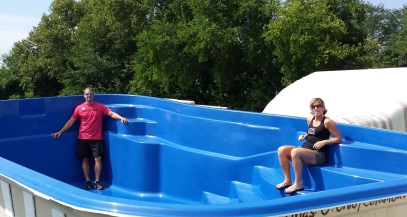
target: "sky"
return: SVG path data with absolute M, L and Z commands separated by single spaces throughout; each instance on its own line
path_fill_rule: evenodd
M 13 46 L 14 42 L 20 41 L 28 37 L 29 32 L 32 31 L 33 27 L 38 25 L 40 21 L 43 14 L 49 14 L 49 8 L 53 0 L 0 0 L 0 55 L 4 54 L 9 52 Z
M 7 53 L 10 51 L 14 43 L 22 40 L 28 37 L 30 31 L 32 31 L 33 27 L 37 26 L 40 21 L 43 14 L 49 14 L 49 9 L 53 0 L 0 0 L 0 55 Z M 407 0 L 366 0 L 374 5 L 383 4 L 385 8 L 392 9 L 400 9 L 405 3 L 407 6 Z

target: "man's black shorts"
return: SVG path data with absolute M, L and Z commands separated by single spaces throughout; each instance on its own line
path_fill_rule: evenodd
M 87 158 L 91 157 L 95 158 L 99 156 L 102 156 L 103 152 L 103 140 L 83 140 L 79 139 L 78 142 L 77 148 L 76 155 L 78 158 Z

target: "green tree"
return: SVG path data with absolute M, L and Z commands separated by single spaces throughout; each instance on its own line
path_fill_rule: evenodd
M 382 5 L 374 6 L 369 4 L 367 7 L 367 19 L 364 25 L 368 34 L 366 39 L 367 43 L 364 44 L 363 49 L 359 54 L 359 65 L 363 68 L 380 68 L 401 67 L 406 66 L 406 48 L 407 38 L 405 25 L 407 25 L 406 11 L 406 7 L 394 10 L 386 9 Z
M 275 54 L 282 65 L 281 71 L 283 75 L 283 84 L 288 85 L 298 79 L 315 71 L 324 70 L 333 70 L 353 68 L 353 59 L 359 48 L 364 42 L 366 34 L 362 25 L 365 18 L 364 4 L 357 0 L 348 0 L 344 1 L 334 0 L 287 0 L 278 6 L 277 15 L 270 23 L 265 34 L 267 41 L 274 43 L 276 47 Z
M 81 20 L 73 40 L 75 45 L 72 51 L 73 54 L 71 59 L 76 67 L 65 75 L 61 81 L 68 87 L 63 90 L 63 94 L 71 94 L 80 87 L 89 86 L 93 86 L 99 93 L 128 93 L 130 82 L 133 76 L 132 65 L 132 60 L 137 52 L 136 39 L 137 34 L 147 26 L 146 9 L 143 4 L 138 1 L 126 0 L 115 1 L 101 0 L 88 0 L 82 1 L 86 15 Z
M 151 8 L 151 27 L 140 34 L 138 38 L 139 51 L 135 61 L 135 78 L 132 83 L 132 92 L 163 97 L 187 99 L 193 100 L 200 104 L 223 105 L 233 108 L 252 110 L 260 110 L 273 96 L 277 86 L 272 83 L 279 80 L 271 45 L 265 45 L 263 37 L 263 26 L 268 22 L 269 18 L 264 10 L 267 1 L 248 1 L 244 0 L 236 1 L 225 0 L 221 1 L 202 0 L 196 1 L 192 0 L 186 1 L 175 0 L 171 1 L 156 2 Z
M 0 68 L 0 99 L 18 98 L 22 98 L 24 96 L 24 92 L 20 86 L 20 82 L 21 80 L 19 70 L 24 61 L 25 56 L 21 55 L 15 55 L 19 53 L 23 54 L 27 52 L 24 52 L 26 46 L 24 46 L 26 41 L 22 41 L 14 44 L 12 51 L 8 54 L 2 54 L 2 65 Z
M 30 40 L 23 40 L 15 44 L 10 54 L 3 56 L 3 63 L 6 65 L 2 67 L 2 84 L 5 89 L 2 94 L 4 98 L 29 98 L 43 96 L 48 96 L 52 95 L 55 86 L 53 85 L 58 82 L 50 77 L 39 68 L 36 61 L 38 58 L 38 50 Z
M 55 0 L 51 5 L 49 15 L 44 15 L 38 26 L 33 29 L 28 38 L 16 43 L 10 53 L 2 56 L 3 64 L 0 69 L 0 98 L 15 98 L 78 94 L 87 86 L 92 86 L 100 93 L 132 93 L 152 96 L 193 100 L 199 104 L 219 105 L 241 110 L 261 111 L 281 88 L 310 73 L 320 70 L 330 70 L 406 66 L 406 9 L 386 10 L 382 5 L 373 6 L 360 0 L 193 0 L 169 0 L 143 1 L 125 0 Z
M 74 44 L 72 39 L 75 34 L 78 24 L 84 15 L 81 2 L 78 2 L 74 0 L 55 0 L 50 7 L 50 15 L 43 15 L 43 16 L 38 26 L 30 33 L 29 40 L 36 47 L 35 58 L 31 61 L 32 69 L 29 71 L 36 77 L 38 77 L 38 81 L 44 83 L 34 86 L 42 86 L 47 87 L 48 91 L 44 93 L 35 93 L 39 96 L 47 96 L 58 95 L 62 89 L 67 85 L 60 81 L 62 77 L 73 68 L 75 68 L 74 64 L 70 59 L 72 55 L 72 48 Z
M 392 27 L 392 34 L 389 34 L 389 37 L 385 44 L 380 48 L 382 48 L 379 53 L 379 62 L 381 62 L 381 67 L 407 67 L 407 5 L 402 8 L 397 10 L 392 11 L 393 19 L 393 23 L 397 23 Z
M 80 9 L 77 2 L 73 0 L 56 0 L 51 4 L 50 11 L 50 15 L 43 15 L 41 21 L 38 26 L 31 31 L 28 38 L 16 43 L 9 54 L 3 57 L 3 62 L 5 65 L 2 70 L 4 75 L 3 81 L 4 87 L 13 88 L 15 89 L 4 92 L 3 97 L 8 98 L 34 97 L 58 95 L 63 85 L 59 80 L 60 76 L 70 69 L 73 64 L 69 61 L 70 51 L 72 44 L 71 38 L 75 31 L 76 25 L 80 17 Z

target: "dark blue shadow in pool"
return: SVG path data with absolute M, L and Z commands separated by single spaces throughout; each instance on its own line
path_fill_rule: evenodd
M 404 194 L 407 190 L 407 167 L 401 165 L 407 165 L 407 134 L 392 131 L 338 124 L 344 139 L 343 143 L 329 147 L 327 165 L 304 167 L 304 184 L 306 189 L 294 195 L 287 195 L 275 189 L 275 185 L 283 180 L 276 152 L 277 148 L 284 144 L 301 145 L 296 139 L 306 128 L 306 119 L 221 109 L 184 104 L 164 99 L 131 95 L 98 95 L 94 98 L 131 121 L 126 125 L 107 117 L 104 120 L 105 154 L 103 161 L 102 181 L 106 190 L 83 191 L 84 180 L 79 159 L 75 158 L 75 153 L 78 122 L 58 139 L 52 139 L 50 135 L 61 128 L 71 115 L 75 106 L 83 102 L 83 96 L 59 97 L 0 101 L 0 157 L 0 166 L 2 175 L 57 201 L 71 206 L 96 212 L 146 216 L 248 216 L 281 215 L 309 210 L 315 210 L 347 203 Z

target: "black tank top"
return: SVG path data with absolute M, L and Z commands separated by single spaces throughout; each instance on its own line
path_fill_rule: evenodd
M 307 148 L 313 150 L 317 150 L 313 148 L 313 146 L 316 142 L 324 140 L 329 139 L 330 133 L 328 129 L 326 129 L 324 124 L 325 116 L 324 117 L 319 125 L 320 126 L 314 127 L 313 125 L 313 121 L 315 118 L 314 116 L 312 119 L 308 127 L 307 134 L 306 142 L 302 145 L 303 148 Z M 326 147 L 327 146 L 324 146 L 318 150 L 325 153 Z

